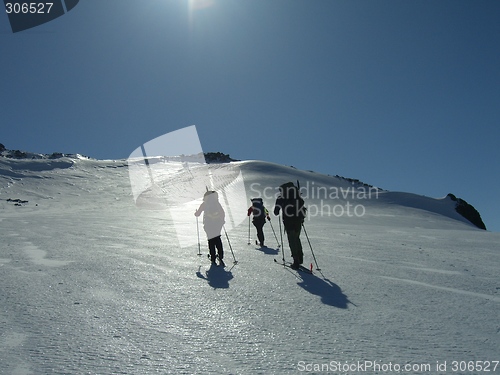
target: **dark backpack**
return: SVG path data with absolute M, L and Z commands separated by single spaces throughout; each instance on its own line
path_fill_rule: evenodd
M 300 191 L 291 181 L 280 186 L 281 196 L 284 213 L 283 214 L 285 218 L 292 219 L 300 219 L 301 222 L 306 216 L 307 209 L 304 205 L 304 201 L 300 195 Z
M 254 220 L 265 220 L 266 214 L 265 209 L 262 198 L 253 198 L 252 200 L 251 198 L 253 211 L 252 210 Z

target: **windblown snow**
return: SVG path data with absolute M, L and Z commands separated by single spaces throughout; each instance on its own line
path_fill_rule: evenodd
M 0 158 L 0 374 L 195 374 L 402 373 L 421 374 L 500 372 L 500 235 L 475 228 L 454 211 L 450 198 L 435 199 L 408 193 L 387 192 L 338 178 L 259 161 L 249 161 L 215 165 L 218 170 L 241 170 L 246 195 L 231 213 L 234 224 L 223 237 L 226 267 L 210 268 L 205 237 L 200 224 L 200 248 L 194 214 L 174 214 L 168 209 L 172 180 L 157 191 L 167 196 L 155 207 L 139 207 L 132 192 L 127 161 L 104 161 L 65 157 L 57 159 L 23 160 Z M 291 260 L 285 235 L 283 252 L 278 247 L 282 228 L 276 216 L 264 227 L 267 248 L 255 246 L 255 231 L 247 219 L 246 210 L 255 194 L 263 196 L 265 205 L 272 211 L 277 185 L 299 180 L 309 212 L 301 238 L 307 267 L 313 267 L 313 275 L 294 271 L 273 261 Z M 173 162 L 163 165 L 176 178 L 183 178 L 182 166 Z M 178 223 L 187 222 L 183 229 L 180 238 Z

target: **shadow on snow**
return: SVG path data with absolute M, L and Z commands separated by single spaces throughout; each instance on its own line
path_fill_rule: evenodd
M 261 246 L 263 247 L 256 247 L 256 250 L 263 252 L 265 254 L 272 255 L 276 255 L 279 253 L 279 249 L 270 248 L 266 246 Z
M 321 298 L 321 302 L 327 305 L 343 309 L 347 309 L 350 302 L 347 296 L 344 294 L 339 286 L 328 279 L 320 272 L 323 277 L 322 279 L 314 274 L 307 274 L 301 275 L 301 282 L 297 283 L 300 287 L 312 294 L 319 296 Z
M 232 266 L 230 270 L 226 270 L 222 267 L 214 265 L 210 265 L 212 266 L 206 271 L 204 276 L 201 271 L 201 265 L 195 275 L 199 278 L 207 281 L 209 285 L 215 289 L 225 289 L 229 288 L 229 282 L 233 277 L 231 272 Z

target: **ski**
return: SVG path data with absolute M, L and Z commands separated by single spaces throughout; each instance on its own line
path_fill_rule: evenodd
M 292 264 L 293 263 L 285 261 L 283 264 L 283 261 L 277 261 L 275 258 L 274 261 L 277 264 L 287 267 L 291 269 Z M 303 272 L 305 273 L 312 274 L 313 272 L 309 269 L 305 267 L 302 265 L 300 265 L 298 269 L 295 270 Z

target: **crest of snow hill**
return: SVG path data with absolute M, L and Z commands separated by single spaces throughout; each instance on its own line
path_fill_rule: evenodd
M 61 158 L 90 159 L 89 157 L 79 154 L 66 154 L 58 152 L 55 152 L 51 154 L 42 154 L 26 152 L 18 150 L 7 150 L 4 145 L 0 143 L 0 157 L 10 159 L 57 159 Z M 456 212 L 480 229 L 486 230 L 486 226 L 482 220 L 479 212 L 471 205 L 461 198 L 457 198 L 454 194 L 449 193 L 447 197 L 456 203 L 455 208 Z M 228 155 L 220 152 L 210 152 L 204 153 L 205 161 L 208 163 L 227 163 L 236 161 L 240 161 L 232 158 Z M 16 203 L 16 205 L 21 206 L 28 202 L 20 199 L 13 199 L 9 198 L 7 201 Z M 336 176 L 350 182 L 367 186 L 372 186 L 370 185 L 361 183 L 359 180 Z
M 58 152 L 55 152 L 51 154 L 44 154 L 34 153 L 17 150 L 10 150 L 6 149 L 4 145 L 0 143 L 0 157 L 3 157 L 11 159 L 57 159 L 65 157 L 71 158 L 82 159 L 90 159 L 89 157 L 79 154 L 66 154 Z

